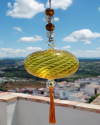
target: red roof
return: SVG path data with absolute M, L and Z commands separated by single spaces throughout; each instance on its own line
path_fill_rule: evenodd
M 70 82 L 69 84 L 65 85 L 67 86 L 71 86 Z
M 41 95 L 43 94 L 39 94 L 37 95 Z

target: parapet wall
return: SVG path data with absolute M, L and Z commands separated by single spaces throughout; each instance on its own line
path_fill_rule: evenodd
M 16 93 L 6 92 L 0 94 L 0 125 L 50 125 L 49 122 L 49 100 L 51 100 L 47 97 L 34 96 L 26 94 Z M 100 106 L 98 105 L 88 104 L 71 101 L 70 101 L 55 99 L 55 107 L 56 121 L 56 125 L 100 125 Z

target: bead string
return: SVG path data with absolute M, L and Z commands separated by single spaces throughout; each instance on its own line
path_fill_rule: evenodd
M 54 48 L 54 47 L 56 44 L 54 40 L 53 39 L 54 35 L 55 37 L 55 33 L 53 31 L 55 28 L 56 27 L 52 24 L 53 20 L 54 10 L 52 9 L 51 8 L 51 0 L 49 0 L 49 6 L 50 8 L 46 9 L 45 14 L 48 16 L 45 18 L 47 23 L 46 27 L 46 31 L 47 29 L 48 31 L 46 35 L 49 39 L 47 42 L 48 47 L 53 48 Z

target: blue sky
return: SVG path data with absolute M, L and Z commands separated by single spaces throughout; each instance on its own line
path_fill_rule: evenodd
M 2 0 L 4 1 L 0 1 L 0 50 L 0 58 L 9 57 L 25 57 L 32 53 L 33 52 L 47 49 L 48 47 L 45 43 L 49 40 L 46 36 L 47 30 L 45 29 L 46 23 L 44 20 L 45 16 L 46 18 L 45 11 L 48 7 L 48 0 Z M 55 25 L 55 30 L 53 31 L 55 35 L 54 39 L 56 43 L 56 49 L 64 50 L 68 51 L 72 53 L 77 57 L 100 57 L 100 1 L 98 0 L 51 0 L 51 8 L 55 11 L 53 24 Z

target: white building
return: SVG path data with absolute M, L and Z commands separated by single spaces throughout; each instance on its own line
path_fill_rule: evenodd
M 0 78 L 0 84 L 3 80 L 4 82 L 3 78 Z
M 79 79 L 74 82 L 76 83 L 81 87 L 83 87 L 87 84 L 91 84 L 91 80 L 87 79 Z
M 89 95 L 90 96 L 94 96 L 96 93 L 97 95 L 100 90 L 100 85 L 89 84 L 91 85 L 86 85 L 85 88 L 85 93 Z
M 91 81 L 91 84 L 95 84 L 95 85 L 100 83 L 97 81 Z
M 98 81 L 98 79 L 100 79 L 99 77 L 91 77 L 91 81 Z
M 80 79 L 75 82 L 77 83 L 90 83 L 90 80 Z
M 68 99 L 67 91 L 63 89 L 62 91 L 61 89 L 59 95 L 60 99 L 64 100 Z
M 67 82 L 65 81 L 61 82 L 57 82 L 57 85 L 55 86 L 58 86 L 62 88 L 66 86 Z
M 39 88 L 38 90 L 38 94 L 44 94 L 45 93 L 46 95 L 45 91 L 46 93 L 46 89 L 44 88 Z
M 57 88 L 57 86 L 54 90 L 54 94 L 57 95 L 61 94 L 60 93 L 60 88 Z

